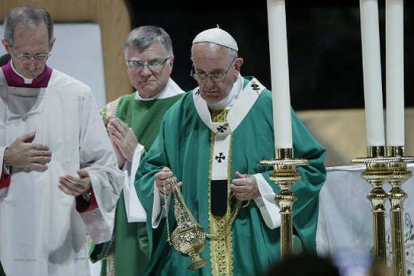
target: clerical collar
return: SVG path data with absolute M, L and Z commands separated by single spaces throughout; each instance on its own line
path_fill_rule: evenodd
M 208 107 L 212 110 L 219 110 L 230 109 L 239 95 L 242 88 L 243 80 L 242 76 L 239 73 L 238 77 L 233 85 L 233 86 L 227 97 L 217 103 L 207 103 Z
M 8 85 L 14 87 L 40 88 L 47 87 L 52 73 L 52 68 L 46 66 L 44 71 L 40 75 L 33 79 L 29 79 L 24 77 L 19 73 L 18 73 L 13 64 L 11 59 L 8 63 L 1 67 L 2 69 Z
M 142 101 L 151 101 L 157 99 L 157 100 L 162 99 L 168 98 L 184 92 L 170 77 L 166 85 L 162 91 L 154 97 L 150 98 L 143 98 L 140 96 L 138 91 L 136 91 L 135 96 L 135 100 Z

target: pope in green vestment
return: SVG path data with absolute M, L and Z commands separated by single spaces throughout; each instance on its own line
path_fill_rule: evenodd
M 266 89 L 253 77 L 243 78 L 239 76 L 239 81 L 242 88 L 233 105 L 224 115 L 224 121 L 216 118 L 200 95 L 198 88 L 187 94 L 167 112 L 162 122 L 160 132 L 150 150 L 145 156 L 137 172 L 135 184 L 140 200 L 147 213 L 147 225 L 151 258 L 145 275 L 266 275 L 272 264 L 280 259 L 280 217 L 273 199 L 279 188 L 268 179 L 273 168 L 259 166 L 259 162 L 265 159 L 275 158 L 274 136 L 271 92 Z M 303 178 L 291 187 L 298 200 L 294 204 L 293 225 L 295 249 L 315 253 L 315 236 L 318 217 L 318 196 L 326 175 L 324 164 L 325 150 L 311 135 L 292 111 L 291 115 L 294 153 L 295 157 L 309 159 L 309 165 L 296 168 Z M 220 233 L 220 228 L 225 231 L 228 224 L 231 228 L 228 234 L 223 234 L 221 239 L 206 239 L 206 246 L 200 257 L 209 260 L 208 264 L 193 273 L 187 269 L 191 259 L 181 254 L 168 244 L 165 214 L 160 206 L 163 201 L 163 197 L 154 186 L 154 176 L 164 167 L 170 168 L 175 177 L 182 183 L 181 191 L 186 204 L 195 219 L 208 234 Z M 214 194 L 213 180 L 222 174 L 228 185 L 241 174 L 253 175 L 262 186 L 259 190 L 261 195 L 238 210 L 230 189 L 225 197 L 227 206 L 223 217 L 212 214 L 218 205 L 222 204 Z M 176 226 L 174 215 L 174 199 L 166 201 L 169 206 L 169 227 L 172 232 Z M 229 218 L 237 211 L 234 222 Z M 155 202 L 157 196 L 161 198 L 161 202 Z

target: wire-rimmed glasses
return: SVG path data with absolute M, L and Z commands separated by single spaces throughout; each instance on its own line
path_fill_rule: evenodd
M 131 60 L 127 60 L 126 62 L 128 67 L 131 69 L 139 71 L 143 70 L 145 66 L 151 71 L 158 71 L 162 69 L 165 64 L 171 57 L 167 57 L 169 58 L 161 59 L 154 59 L 149 61 Z
M 199 73 L 195 72 L 195 68 L 193 63 L 192 68 L 190 75 L 192 77 L 197 81 L 199 82 L 203 82 L 204 81 L 208 78 L 210 78 L 211 81 L 218 82 L 223 81 L 229 70 L 234 62 L 237 58 L 238 57 L 235 57 L 224 72 L 219 72 L 207 73 L 209 74 L 202 72 L 204 73 Z

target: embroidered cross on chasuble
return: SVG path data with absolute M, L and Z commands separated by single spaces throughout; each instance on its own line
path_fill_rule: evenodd
M 232 196 L 231 185 L 233 170 L 233 139 L 236 132 L 234 132 L 247 115 L 259 97 L 264 88 L 254 77 L 250 80 L 240 78 L 240 90 L 238 98 L 234 102 L 230 110 L 219 111 L 209 110 L 208 106 L 205 100 L 200 96 L 199 89 L 194 90 L 192 94 L 194 105 L 200 118 L 210 130 L 210 144 L 208 184 L 208 217 L 207 242 L 206 246 L 210 248 L 211 275 L 225 275 L 232 276 L 235 269 L 233 265 L 235 261 L 236 252 L 233 252 L 233 231 L 235 220 L 243 203 Z
M 233 206 L 233 213 L 231 206 L 232 199 L 231 194 L 231 149 L 231 134 L 228 130 L 227 118 L 228 110 L 222 111 L 211 111 L 212 122 L 223 122 L 223 124 L 218 126 L 217 130 L 217 134 L 211 132 L 210 178 L 209 193 L 209 219 L 211 239 L 210 242 L 210 250 L 212 269 L 212 275 L 232 275 L 232 233 L 231 229 L 232 223 L 239 210 L 240 206 Z M 228 140 L 227 144 L 220 153 L 215 153 L 214 146 L 218 146 L 217 140 Z M 222 171 L 222 179 L 216 179 L 217 177 L 212 176 L 212 170 L 213 166 L 217 167 Z

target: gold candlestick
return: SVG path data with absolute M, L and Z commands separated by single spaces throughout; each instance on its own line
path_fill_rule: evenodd
M 301 179 L 301 175 L 296 171 L 295 167 L 299 165 L 307 165 L 309 160 L 303 159 L 293 159 L 293 148 L 284 148 L 282 149 L 276 149 L 276 159 L 266 160 L 261 161 L 259 165 L 266 166 L 273 166 L 274 170 L 269 179 L 281 188 L 280 192 L 276 195 L 275 200 L 278 204 L 280 209 L 281 219 L 281 258 L 284 259 L 293 253 L 293 233 L 292 220 L 293 204 L 297 197 L 290 190 L 292 185 Z
M 404 147 L 391 146 L 387 148 L 387 155 L 390 157 L 394 157 L 392 161 L 388 165 L 391 172 L 390 183 L 392 187 L 388 194 L 390 199 L 391 207 L 390 211 L 391 217 L 391 228 L 392 250 L 392 275 L 399 276 L 406 275 L 405 252 L 404 239 L 403 209 L 404 202 L 408 195 L 401 189 L 402 184 L 412 176 L 412 172 L 407 169 L 407 163 L 412 163 L 414 159 L 413 157 L 403 157 L 404 153 Z
M 384 146 L 367 147 L 368 157 L 360 157 L 352 160 L 352 163 L 359 164 L 366 164 L 366 169 L 362 172 L 361 177 L 372 185 L 372 189 L 367 196 L 372 205 L 374 241 L 374 257 L 375 261 L 382 264 L 386 264 L 386 250 L 385 227 L 385 203 L 389 195 L 383 190 L 383 184 L 388 181 L 392 174 L 387 165 L 389 160 L 383 156 L 385 148 Z

